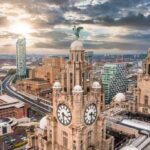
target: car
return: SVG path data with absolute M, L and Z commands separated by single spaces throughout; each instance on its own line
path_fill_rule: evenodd
M 13 144 L 11 143 L 6 144 L 10 147 L 13 147 Z
M 8 140 L 3 141 L 7 144 L 11 142 Z
M 12 139 L 9 141 L 14 142 L 16 141 L 16 139 Z
M 27 140 L 27 137 L 23 137 L 20 139 L 24 140 Z
M 4 136 L 3 139 L 5 140 L 9 140 L 11 138 L 8 136 Z

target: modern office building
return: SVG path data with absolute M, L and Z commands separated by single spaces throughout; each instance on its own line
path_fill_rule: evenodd
M 21 36 L 21 38 L 20 36 L 16 43 L 16 60 L 17 70 L 17 74 L 19 78 L 27 76 L 26 75 L 26 40 L 25 38 Z
M 122 64 L 105 64 L 103 70 L 102 77 L 102 81 L 103 87 L 105 94 L 105 103 L 109 103 L 111 102 L 113 97 L 118 93 L 120 92 L 123 93 L 126 91 L 127 85 L 127 81 L 126 74 L 127 76 L 126 68 L 126 64 L 120 63 Z

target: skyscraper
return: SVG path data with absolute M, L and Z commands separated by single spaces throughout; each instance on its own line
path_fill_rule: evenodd
M 127 85 L 127 80 L 126 76 L 127 74 L 126 69 L 126 65 L 124 64 L 106 64 L 105 63 L 104 68 L 102 75 L 102 81 L 103 87 L 105 94 L 105 103 L 110 103 L 110 102 L 115 95 L 120 92 L 124 93 L 126 91 Z
M 16 43 L 16 60 L 17 70 L 17 74 L 19 78 L 21 77 L 25 77 L 26 75 L 26 40 L 25 38 L 21 36 L 22 37 L 19 37 Z

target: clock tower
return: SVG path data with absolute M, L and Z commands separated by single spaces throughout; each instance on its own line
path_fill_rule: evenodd
M 29 142 L 30 147 L 34 147 L 40 150 L 113 150 L 113 138 L 106 137 L 106 123 L 105 118 L 100 114 L 104 108 L 104 95 L 100 83 L 96 81 L 91 85 L 89 85 L 89 73 L 88 64 L 85 60 L 84 53 L 84 48 L 82 42 L 77 40 L 71 44 L 70 55 L 69 60 L 66 65 L 66 69 L 62 71 L 61 76 L 61 81 L 56 81 L 53 86 L 53 109 L 52 113 L 47 116 L 40 121 L 40 126 L 36 130 L 34 137 L 36 139 L 33 144 L 31 136 Z

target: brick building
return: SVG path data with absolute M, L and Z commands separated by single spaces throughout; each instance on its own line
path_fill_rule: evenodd
M 28 106 L 22 102 L 21 103 L 18 99 L 10 97 L 11 96 L 6 95 L 2 95 L 1 97 L 0 95 L 0 118 L 9 117 L 13 117 L 18 119 L 19 118 L 25 117 L 27 116 L 27 112 Z

